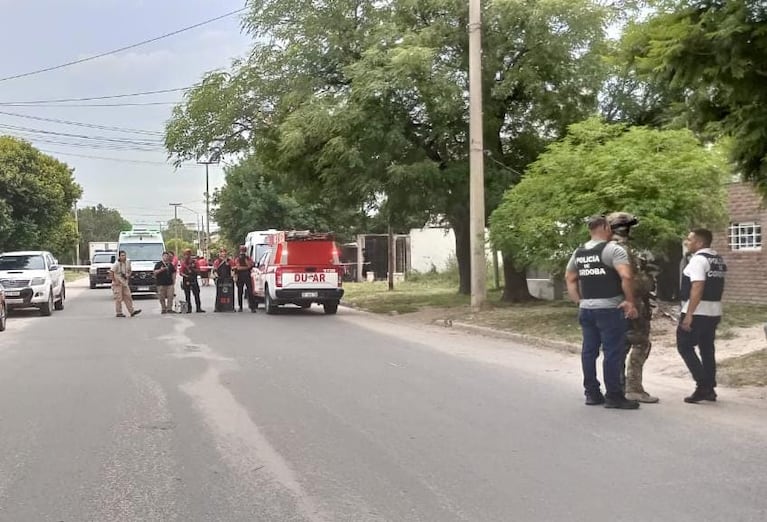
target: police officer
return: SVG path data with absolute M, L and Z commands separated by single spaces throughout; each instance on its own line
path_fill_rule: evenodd
M 251 269 L 255 266 L 252 258 L 247 255 L 247 247 L 242 245 L 239 250 L 239 254 L 234 261 L 233 266 L 235 274 L 239 312 L 243 312 L 243 292 L 246 291 L 249 308 L 254 314 L 257 310 L 253 293 L 253 288 L 251 276 Z
M 611 240 L 612 232 L 606 216 L 600 215 L 589 218 L 587 223 L 591 239 L 574 252 L 567 266 L 566 277 L 568 294 L 579 307 L 579 319 L 583 334 L 582 355 L 583 381 L 587 406 L 603 404 L 608 408 L 635 409 L 639 407 L 639 403 L 625 397 L 621 381 L 625 356 L 626 334 L 628 328 L 627 319 L 635 319 L 637 315 L 633 292 L 633 276 L 628 255 L 624 248 Z M 597 376 L 596 363 L 601 345 L 604 354 L 603 367 L 606 395 L 602 394 Z
M 201 308 L 200 293 L 198 278 L 200 271 L 196 260 L 192 258 L 192 254 L 191 249 L 186 249 L 179 269 L 179 273 L 182 277 L 182 284 L 184 291 L 187 304 L 187 314 L 192 312 L 191 294 L 194 295 L 197 313 L 203 313 L 206 311 Z
M 657 403 L 660 399 L 651 395 L 644 390 L 642 380 L 644 364 L 649 356 L 652 345 L 650 339 L 652 312 L 652 293 L 655 287 L 652 266 L 649 261 L 633 248 L 630 241 L 631 227 L 638 225 L 638 220 L 634 215 L 624 212 L 616 212 L 608 215 L 607 218 L 613 233 L 612 239 L 624 248 L 627 252 L 634 277 L 634 293 L 638 314 L 637 318 L 629 321 L 626 351 L 628 363 L 626 367 L 625 392 L 627 399 L 648 403 Z
M 677 349 L 697 384 L 695 391 L 683 400 L 688 403 L 697 403 L 703 401 L 715 401 L 717 397 L 715 390 L 716 384 L 715 336 L 722 314 L 722 303 L 727 267 L 722 257 L 711 248 L 712 234 L 708 229 L 697 229 L 690 232 L 685 242 L 688 250 L 692 255 L 683 272 L 680 295 L 682 302 L 681 317 L 677 332 Z M 695 350 L 696 345 L 700 353 L 700 358 Z

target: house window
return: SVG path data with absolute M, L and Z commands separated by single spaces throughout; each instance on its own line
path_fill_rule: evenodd
M 761 250 L 762 244 L 762 239 L 761 224 L 753 222 L 747 222 L 745 223 L 734 223 L 730 225 L 728 234 L 729 238 L 729 245 L 732 251 L 740 250 L 742 251 L 755 250 Z

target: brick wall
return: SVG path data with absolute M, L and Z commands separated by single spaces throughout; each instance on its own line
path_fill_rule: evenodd
M 749 250 L 732 250 L 729 245 L 728 236 L 728 228 L 714 231 L 714 242 L 712 247 L 723 256 L 728 266 L 728 272 L 724 300 L 732 302 L 767 304 L 767 245 L 760 251 Z M 763 226 L 767 232 L 767 209 L 763 204 L 762 200 L 750 184 L 744 183 L 731 183 L 728 188 L 728 204 L 731 223 L 754 222 Z

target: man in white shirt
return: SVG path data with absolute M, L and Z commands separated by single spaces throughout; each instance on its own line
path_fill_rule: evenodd
M 685 243 L 692 255 L 688 264 L 683 271 L 681 290 L 682 305 L 680 323 L 677 329 L 677 348 L 696 382 L 697 386 L 693 394 L 683 399 L 689 403 L 697 403 L 703 401 L 715 401 L 717 396 L 715 391 L 716 383 L 715 337 L 717 328 L 722 316 L 722 298 L 727 267 L 720 255 L 711 249 L 712 233 L 705 229 L 697 229 L 689 233 Z M 697 345 L 700 356 L 695 351 Z

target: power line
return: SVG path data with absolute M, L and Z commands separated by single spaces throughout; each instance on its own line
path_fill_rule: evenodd
M 0 82 L 32 76 L 60 69 L 90 61 L 110 55 L 115 54 L 151 43 L 180 34 L 187 31 L 201 27 L 225 18 L 238 14 L 247 10 L 249 8 L 245 7 L 205 21 L 168 33 L 146 40 L 109 51 L 81 59 L 57 65 L 14 75 L 2 78 L 0 78 Z
M 7 107 L 47 108 L 73 108 L 96 107 L 126 107 L 147 106 L 176 105 L 180 102 L 176 101 L 169 102 L 148 102 L 126 103 L 102 104 L 36 104 L 32 105 L 26 104 L 20 104 L 12 102 L 0 102 L 0 106 Z
M 29 105 L 46 104 L 91 101 L 113 99 L 132 97 L 178 92 L 187 90 L 192 87 L 184 87 L 182 88 L 177 88 L 148 91 L 102 96 L 59 99 L 20 101 L 0 102 L 0 105 L 6 105 L 10 104 L 19 105 Z
M 0 124 L 0 129 L 4 129 L 31 134 L 40 134 L 46 136 L 53 136 L 79 139 L 84 140 L 102 142 L 146 146 L 162 146 L 161 140 L 145 140 L 118 138 L 113 138 L 101 136 L 93 136 L 78 134 L 64 133 L 11 125 Z
M 61 155 L 87 159 L 109 161 L 136 164 L 142 164 L 175 168 L 172 164 L 158 161 L 140 160 L 135 160 L 123 158 L 119 158 L 89 155 L 64 152 L 43 149 L 39 149 L 40 151 L 50 155 Z M 187 168 L 192 165 L 188 165 L 179 167 L 177 168 Z
M 142 152 L 159 152 L 163 150 L 156 147 L 150 148 L 139 146 L 135 146 L 98 143 L 91 144 L 56 140 L 51 140 L 34 136 L 27 136 L 15 134 L 8 134 L 14 137 L 28 141 L 32 143 L 40 143 L 51 144 L 84 149 L 117 151 Z
M 74 121 L 48 118 L 26 115 L 17 113 L 0 111 L 0 115 L 4 115 L 13 117 L 61 124 L 66 125 L 110 131 L 130 133 L 154 136 L 163 136 L 163 132 L 127 128 L 107 126 Z

